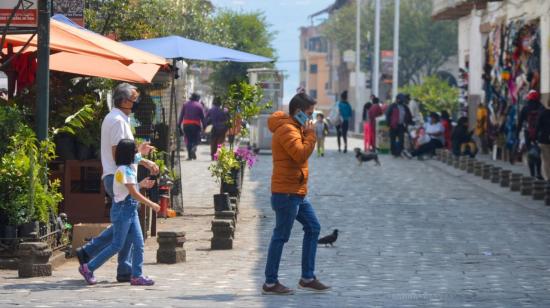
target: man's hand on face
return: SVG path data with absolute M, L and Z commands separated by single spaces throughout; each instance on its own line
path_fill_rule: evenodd
M 304 127 L 304 131 L 313 131 L 314 127 L 314 124 L 312 120 L 308 120 L 305 125 Z

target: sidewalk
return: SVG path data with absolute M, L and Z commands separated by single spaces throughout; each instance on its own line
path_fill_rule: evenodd
M 87 286 L 77 271 L 77 262 L 73 260 L 57 269 L 51 278 L 18 279 L 15 271 L 0 271 L 0 306 L 19 305 L 34 307 L 100 306 L 111 307 L 137 306 L 168 307 L 419 307 L 550 307 L 550 207 L 445 165 L 440 162 L 396 159 L 384 154 L 380 157 L 382 166 L 377 167 L 371 162 L 359 166 L 352 153 L 337 153 L 335 138 L 327 138 L 326 157 L 310 159 L 309 197 L 319 218 L 324 236 L 338 227 L 340 235 L 334 247 L 319 247 L 317 253 L 316 275 L 324 282 L 334 287 L 330 294 L 314 294 L 299 292 L 291 297 L 264 296 L 260 294 L 267 248 L 274 223 L 274 214 L 270 207 L 271 156 L 262 154 L 256 167 L 246 173 L 240 213 L 233 250 L 210 251 L 210 222 L 213 216 L 212 196 L 218 188 L 206 169 L 210 163 L 206 147 L 200 146 L 198 161 L 182 162 L 183 176 L 184 216 L 160 221 L 159 230 L 183 230 L 187 232 L 187 262 L 173 265 L 157 265 L 155 258 L 157 245 L 154 238 L 147 240 L 144 273 L 157 281 L 152 287 L 133 287 L 115 282 L 115 259 L 96 272 L 99 282 L 97 286 Z M 302 233 L 300 224 L 296 223 L 290 240 L 285 246 L 280 269 L 280 282 L 294 288 L 300 276 Z M 360 140 L 350 138 L 349 149 L 362 145 Z

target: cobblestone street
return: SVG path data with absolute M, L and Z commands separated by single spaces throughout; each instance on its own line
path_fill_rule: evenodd
M 402 160 L 382 155 L 380 168 L 370 162 L 359 167 L 352 153 L 337 153 L 335 139 L 330 137 L 327 141 L 328 153 L 322 158 L 313 157 L 310 161 L 310 199 L 316 210 L 323 228 L 321 234 L 326 235 L 336 228 L 340 230 L 340 236 L 334 247 L 319 247 L 317 257 L 317 277 L 334 288 L 329 294 L 311 294 L 298 291 L 294 296 L 275 297 L 260 295 L 267 246 L 274 222 L 274 216 L 269 203 L 271 156 L 262 154 L 258 164 L 246 174 L 233 251 L 210 251 L 210 222 L 213 217 L 212 195 L 217 192 L 218 186 L 209 175 L 207 147 L 201 146 L 198 161 L 183 162 L 185 216 L 161 221 L 160 230 L 182 230 L 187 232 L 187 263 L 160 266 L 155 263 L 156 239 L 150 238 L 146 243 L 144 273 L 157 280 L 153 287 L 135 287 L 115 282 L 115 258 L 96 272 L 99 283 L 95 286 L 87 286 L 77 271 L 77 260 L 71 260 L 55 270 L 51 278 L 18 279 L 16 271 L 0 271 L 0 306 L 55 307 L 91 306 L 210 307 L 550 307 L 550 207 L 545 207 L 543 201 L 536 201 L 435 161 Z M 296 222 L 291 240 L 286 245 L 280 270 L 281 282 L 294 288 L 300 275 L 301 238 L 303 233 L 300 224 Z M 350 149 L 361 144 L 359 140 L 351 139 Z

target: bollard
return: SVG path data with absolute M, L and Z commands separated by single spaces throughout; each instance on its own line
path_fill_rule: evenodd
M 18 250 L 19 261 L 18 270 L 18 276 L 21 278 L 48 276 L 52 276 L 52 269 L 51 264 L 48 263 L 49 259 L 52 254 L 52 251 L 46 243 L 42 242 L 24 242 L 19 245 Z
M 459 169 L 464 171 L 468 170 L 467 169 L 468 160 L 469 158 L 465 156 L 461 156 L 459 159 Z
M 485 165 L 484 163 L 480 161 L 476 161 L 474 164 L 474 175 L 477 176 L 482 176 L 482 172 L 484 164 Z
M 518 173 L 511 173 L 510 176 L 509 186 L 511 191 L 520 191 L 521 185 L 521 180 L 522 174 Z
M 444 154 L 442 153 L 445 153 L 444 149 L 443 149 L 439 148 L 441 149 L 436 149 L 435 151 L 436 155 L 436 159 L 439 161 L 441 161 Z
M 211 240 L 211 250 L 219 250 L 232 249 L 233 247 L 234 229 L 231 224 L 233 223 L 229 220 L 221 219 L 214 219 L 212 222 L 212 226 L 213 236 Z
M 157 241 L 159 245 L 157 252 L 157 263 L 169 264 L 173 264 L 187 261 L 186 260 L 186 252 L 183 247 L 186 240 L 185 236 L 185 232 L 181 231 L 177 232 L 163 231 L 157 233 Z
M 533 178 L 531 177 L 525 176 L 521 178 L 520 185 L 520 191 L 521 195 L 531 195 L 532 193 L 533 182 Z
M 482 178 L 486 180 L 489 180 L 491 178 L 491 174 L 493 167 L 493 166 L 489 164 L 485 164 L 482 169 Z
M 499 183 L 500 181 L 500 171 L 503 169 L 500 167 L 496 167 L 496 166 L 492 168 L 491 173 L 491 182 L 494 183 Z
M 510 183 L 510 177 L 511 171 L 502 169 L 500 172 L 500 186 L 503 187 L 509 187 Z
M 236 227 L 236 216 L 234 211 L 218 211 L 216 212 L 215 213 L 215 219 L 221 219 L 230 220 L 232 223 L 232 225 L 235 229 Z
M 474 169 L 476 161 L 474 158 L 468 158 L 467 163 L 467 167 L 466 171 L 469 173 L 473 173 L 474 171 Z
M 532 189 L 532 196 L 534 200 L 544 200 L 545 196 L 545 189 L 548 183 L 543 180 L 536 180 L 533 182 Z
M 457 157 L 453 155 L 453 159 L 452 164 L 453 167 L 458 169 L 460 165 L 460 157 Z

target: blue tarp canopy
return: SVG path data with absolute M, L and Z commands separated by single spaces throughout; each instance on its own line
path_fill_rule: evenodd
M 168 59 L 182 59 L 208 61 L 221 61 L 244 62 L 270 62 L 274 61 L 273 59 L 244 52 L 219 46 L 189 39 L 178 36 L 167 36 L 167 37 L 130 41 L 122 42 L 125 44 Z

